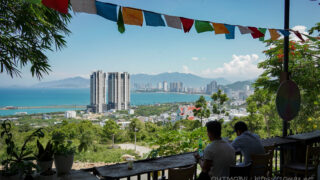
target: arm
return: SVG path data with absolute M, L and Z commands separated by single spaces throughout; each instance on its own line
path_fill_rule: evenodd
M 204 160 L 200 159 L 199 162 L 200 166 L 202 170 L 202 172 L 207 173 L 209 172 L 212 165 L 212 161 L 210 160 Z
M 241 148 L 241 143 L 242 145 L 241 140 L 241 139 L 237 137 L 231 144 L 234 149 L 236 150 L 234 151 L 239 151 Z

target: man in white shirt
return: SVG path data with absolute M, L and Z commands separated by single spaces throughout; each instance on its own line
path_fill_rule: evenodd
M 248 130 L 247 126 L 244 122 L 240 121 L 236 123 L 234 127 L 236 134 L 237 132 L 237 137 L 232 143 L 233 148 L 237 151 L 241 151 L 241 152 L 244 157 L 244 163 L 247 164 L 251 162 L 251 155 L 256 154 L 263 154 L 265 153 L 264 148 L 262 144 L 258 135 L 254 134 L 249 131 Z
M 206 125 L 207 129 L 207 133 L 209 138 L 211 142 L 204 150 L 204 154 L 203 159 L 200 159 L 199 155 L 194 156 L 199 160 L 199 163 L 202 169 L 202 172 L 207 173 L 208 173 L 210 177 L 228 177 L 229 175 L 229 167 L 233 165 L 235 165 L 235 151 L 233 147 L 227 142 L 221 139 L 221 124 L 217 121 L 209 121 Z

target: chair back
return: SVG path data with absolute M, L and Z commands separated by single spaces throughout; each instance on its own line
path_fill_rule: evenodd
M 272 176 L 272 172 L 270 172 L 270 168 L 272 171 L 272 163 L 273 153 L 269 152 L 262 154 L 251 155 L 252 161 L 251 176 L 254 177 L 270 177 Z
M 229 174 L 230 172 L 229 177 L 233 178 L 231 177 L 242 177 L 248 179 L 249 179 L 252 165 L 252 163 L 250 163 L 246 165 L 240 165 L 230 166 L 229 172 Z
M 308 176 L 308 172 L 309 166 L 316 167 L 318 167 L 320 159 L 320 147 L 313 147 L 312 145 L 308 145 L 307 147 L 306 158 L 306 173 L 305 171 L 306 176 Z
M 169 169 L 168 176 L 168 180 L 193 180 L 194 178 L 193 179 L 196 169 L 196 163 L 195 165 L 187 166 L 189 167 L 175 168 Z
M 273 146 L 266 146 L 264 147 L 265 151 L 265 153 L 271 152 L 269 153 L 271 153 L 269 158 L 268 175 L 269 177 L 272 176 L 273 166 L 273 160 L 275 148 L 275 145 L 271 145 Z

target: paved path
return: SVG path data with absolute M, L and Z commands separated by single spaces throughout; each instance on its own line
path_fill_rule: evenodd
M 147 147 L 137 145 L 136 148 L 137 153 L 141 156 L 143 156 L 143 154 L 149 153 L 152 149 Z M 121 149 L 129 150 L 129 149 L 133 150 L 135 149 L 135 145 L 133 144 L 118 144 L 116 145 L 120 146 Z

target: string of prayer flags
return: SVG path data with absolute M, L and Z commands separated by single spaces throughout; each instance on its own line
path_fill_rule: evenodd
M 174 16 L 164 15 L 166 22 L 168 27 L 179 29 L 182 29 L 181 25 L 181 21 L 179 17 Z
M 264 34 L 259 31 L 256 27 L 247 27 L 253 32 L 251 34 L 254 39 L 259 38 L 264 36 Z
M 70 2 L 72 6 L 73 11 L 76 12 L 82 12 L 90 14 L 97 14 L 96 5 L 95 0 L 71 0 Z
M 271 40 L 276 40 L 281 36 L 277 31 L 276 29 L 269 29 L 270 37 L 271 35 Z
M 68 0 L 42 0 L 42 4 L 59 12 L 64 14 L 68 14 Z
M 238 25 L 238 28 L 241 34 L 249 34 L 254 33 L 247 27 L 246 27 Z
M 290 35 L 290 32 L 287 30 L 283 30 L 279 29 L 279 31 L 284 37 L 285 35 L 285 37 Z
M 97 14 L 107 19 L 112 21 L 117 22 L 118 18 L 117 17 L 117 6 L 112 4 L 100 2 L 98 1 L 96 1 L 96 6 Z
M 189 32 L 193 25 L 194 21 L 195 20 L 191 19 L 180 17 L 181 22 L 183 26 L 184 31 L 185 33 Z
M 205 32 L 209 31 L 213 31 L 214 30 L 210 23 L 207 21 L 203 21 L 195 20 L 195 28 L 198 34 L 199 33 Z
M 132 25 L 142 26 L 143 24 L 143 15 L 142 10 L 136 9 L 125 7 L 122 8 L 122 13 L 123 19 L 125 24 Z
M 125 31 L 124 21 L 123 18 L 121 9 L 123 8 L 119 7 L 118 20 L 117 19 L 118 30 L 120 33 L 124 33 Z
M 264 36 L 259 38 L 260 41 L 264 41 L 264 39 L 266 32 L 267 29 L 265 28 L 258 28 L 258 29 L 263 35 Z
M 227 34 L 225 34 L 226 39 L 234 39 L 235 37 L 235 27 L 236 26 L 232 25 L 225 24 L 225 27 L 228 29 L 229 33 Z
M 302 34 L 310 40 L 316 42 L 314 41 L 318 41 L 318 39 L 314 37 L 304 34 Z
M 148 11 L 143 11 L 147 27 L 148 26 L 165 26 L 164 20 L 162 18 L 160 14 L 155 13 Z
M 226 26 L 224 24 L 218 23 L 212 23 L 214 27 L 215 33 L 216 34 L 229 34 L 230 33 Z

